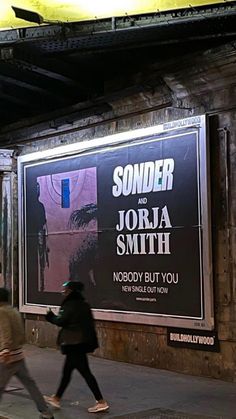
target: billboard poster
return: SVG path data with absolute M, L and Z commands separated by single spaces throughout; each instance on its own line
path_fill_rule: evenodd
M 96 318 L 155 324 L 180 325 L 187 327 L 212 328 L 212 299 L 210 271 L 210 252 L 206 247 L 209 232 L 208 217 L 206 166 L 207 162 L 205 148 L 206 144 L 204 118 L 199 116 L 199 124 L 185 126 L 171 123 L 157 128 L 150 136 L 144 128 L 141 135 L 134 132 L 129 133 L 129 140 L 119 141 L 112 145 L 103 138 L 104 145 L 95 149 L 91 148 L 70 152 L 66 156 L 58 149 L 52 158 L 32 154 L 19 159 L 21 178 L 19 193 L 23 198 L 20 207 L 22 248 L 20 255 L 22 263 L 22 282 L 23 286 L 22 309 L 37 311 L 39 307 L 58 306 L 61 301 L 60 291 L 62 283 L 69 279 L 79 280 L 85 284 L 86 297 L 94 310 Z

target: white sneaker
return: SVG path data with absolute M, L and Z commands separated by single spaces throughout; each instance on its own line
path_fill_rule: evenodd
M 61 407 L 60 402 L 54 395 L 50 396 L 43 396 L 45 401 L 52 406 L 58 409 L 62 408 Z
M 95 413 L 99 412 L 106 411 L 109 409 L 109 406 L 106 401 L 102 402 L 96 402 L 96 403 L 93 407 L 89 408 L 88 407 L 88 412 L 91 413 Z
M 53 414 L 47 413 L 41 413 L 39 419 L 54 419 L 54 416 L 51 415 Z M 0 418 L 2 418 L 1 416 Z

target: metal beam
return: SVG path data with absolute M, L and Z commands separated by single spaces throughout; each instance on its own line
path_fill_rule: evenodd
M 70 78 L 63 75 L 58 71 L 54 70 L 51 70 L 38 65 L 32 64 L 34 63 L 29 62 L 19 59 L 15 59 L 10 62 L 14 65 L 14 66 L 20 69 L 25 70 L 42 75 L 51 79 L 54 79 L 61 82 L 71 86 L 75 86 L 79 87 L 77 83 Z
M 71 97 L 74 93 L 74 89 L 64 85 L 60 81 L 46 77 L 45 76 L 31 71 L 27 69 L 16 67 L 14 61 L 0 61 L 0 72 L 1 76 L 5 78 L 9 78 L 9 82 L 15 80 L 20 85 L 27 87 L 29 84 L 29 89 L 37 91 L 41 93 L 45 92 L 53 96 L 55 100 L 61 100 L 67 96 Z
M 0 44 L 7 44 L 22 40 L 37 40 L 54 37 L 60 35 L 61 39 L 71 37 L 83 37 L 86 35 L 103 34 L 107 34 L 114 31 L 125 30 L 136 28 L 142 29 L 153 26 L 158 26 L 162 24 L 168 25 L 179 22 L 183 23 L 210 18 L 216 18 L 218 19 L 232 16 L 236 14 L 236 7 L 235 2 L 225 2 L 223 3 L 193 8 L 190 4 L 187 9 L 181 9 L 164 12 L 158 12 L 142 15 L 124 16 L 113 18 L 100 19 L 83 22 L 66 23 L 54 25 L 46 25 L 39 27 L 24 28 L 11 30 L 6 30 L 0 31 Z
M 51 100 L 51 97 L 49 96 L 42 95 L 37 92 L 26 89 L 23 87 L 16 84 L 15 85 L 4 82 L 5 83 L 0 83 L 1 88 L 0 89 L 1 93 L 7 95 L 10 101 L 10 98 L 13 103 L 17 100 L 23 103 L 31 110 L 38 109 L 42 109 L 40 108 L 44 107 L 48 110 L 52 104 L 52 102 L 55 107 L 55 100 Z
M 25 89 L 40 93 L 41 95 L 45 95 L 48 96 L 49 94 L 49 92 L 47 90 L 40 87 L 31 83 L 19 80 L 16 75 L 16 78 L 10 77 L 0 73 L 0 81 L 2 81 L 4 83 L 13 84 L 11 85 L 16 85 Z
M 20 49 L 14 51 L 14 58 L 8 61 L 18 69 L 20 69 L 41 75 L 47 78 L 61 83 L 67 86 L 73 90 L 67 94 L 71 97 L 75 95 L 79 96 L 82 94 L 88 94 L 91 90 L 91 84 L 86 76 L 86 73 L 79 72 L 77 68 L 75 70 L 72 65 L 68 65 L 62 60 L 64 59 L 57 60 L 54 58 L 48 59 L 43 56 L 39 54 L 32 54 L 31 49 L 25 51 Z M 23 56 L 27 54 L 27 59 Z
M 8 94 L 9 93 L 3 92 L 2 92 L 0 88 L 0 98 L 5 100 L 16 105 L 26 107 L 24 108 L 29 108 L 29 104 L 28 101 L 23 98 L 18 98 Z
M 90 84 L 86 78 L 86 76 L 81 79 L 81 72 L 69 63 L 66 63 L 64 59 L 60 56 L 59 60 L 54 53 L 57 45 L 47 39 L 46 42 L 47 45 L 52 45 L 52 49 L 45 54 L 41 47 L 45 43 L 38 41 L 35 45 L 35 42 L 20 44 L 15 45 L 12 53 L 13 61 L 16 65 L 21 66 L 31 71 L 62 82 L 67 85 L 83 91 L 87 91 Z M 57 39 L 58 44 L 63 43 L 64 45 L 65 37 L 63 40 Z

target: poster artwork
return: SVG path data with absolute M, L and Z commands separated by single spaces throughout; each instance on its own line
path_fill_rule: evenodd
M 146 313 L 155 315 L 174 316 L 199 319 L 203 318 L 202 274 L 201 255 L 201 228 L 199 182 L 198 137 L 196 130 L 179 134 L 147 139 L 143 141 L 94 153 L 55 159 L 25 166 L 25 266 L 28 302 L 35 304 L 59 304 L 61 283 L 70 278 L 84 282 L 87 298 L 94 309 L 121 312 Z
M 91 168 L 80 170 L 37 177 L 38 201 L 38 211 L 40 222 L 38 228 L 38 290 L 48 292 L 56 292 L 60 291 L 63 281 L 72 277 L 75 279 L 89 277 L 90 282 L 95 283 L 93 262 L 95 259 L 97 248 L 97 201 L 96 178 L 96 168 Z

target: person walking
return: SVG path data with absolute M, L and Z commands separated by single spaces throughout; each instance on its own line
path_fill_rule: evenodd
M 31 376 L 27 368 L 24 358 L 22 347 L 25 341 L 24 330 L 22 320 L 19 312 L 9 304 L 9 291 L 4 288 L 0 288 L 0 400 L 7 384 L 12 376 L 16 376 L 28 391 L 37 408 L 40 413 L 40 419 L 54 419 L 53 415 L 46 403 L 34 380 Z
M 58 337 L 57 342 L 61 348 L 61 352 L 66 355 L 61 381 L 55 395 L 49 396 L 45 396 L 46 401 L 55 407 L 60 408 L 60 401 L 70 381 L 73 370 L 76 368 L 85 380 L 95 398 L 96 402 L 93 407 L 88 408 L 88 412 L 95 413 L 109 410 L 108 404 L 103 397 L 97 382 L 89 367 L 87 353 L 92 352 L 98 347 L 98 342 L 91 309 L 89 305 L 85 300 L 82 294 L 84 286 L 80 281 L 66 281 L 61 288 L 64 295 L 64 299 L 61 305 L 59 315 L 55 315 L 50 309 L 46 315 L 46 320 L 51 323 L 61 327 Z

